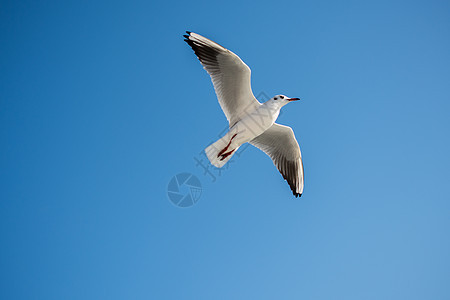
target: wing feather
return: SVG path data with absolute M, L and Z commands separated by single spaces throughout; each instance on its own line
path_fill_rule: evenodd
M 184 35 L 185 40 L 194 51 L 200 62 L 211 78 L 220 104 L 229 122 L 230 127 L 234 125 L 246 111 L 252 111 L 261 104 L 255 98 L 251 89 L 251 70 L 237 55 L 218 44 L 198 34 L 187 31 L 188 35 Z
M 302 195 L 304 186 L 304 173 L 301 155 L 300 148 L 294 134 L 293 130 L 289 127 L 275 123 L 267 130 L 262 134 L 250 141 L 250 143 L 266 153 L 273 161 L 277 168 L 289 185 L 294 195 L 298 197 Z

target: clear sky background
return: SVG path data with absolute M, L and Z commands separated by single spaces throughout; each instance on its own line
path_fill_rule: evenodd
M 232 1 L 171 1 L 2 1 L 0 7 L 0 185 L 0 299 L 450 299 L 450 197 L 448 193 L 450 178 L 450 4 L 446 1 Z M 253 92 L 272 96 L 279 93 L 303 99 L 284 108 L 278 122 L 292 127 L 301 146 L 307 182 L 303 197 L 296 199 L 267 156 L 250 146 L 213 182 L 193 160 L 227 125 L 207 75 L 182 37 L 186 29 L 203 34 L 237 53 L 252 69 Z M 204 187 L 199 203 L 189 208 L 178 208 L 167 199 L 167 186 L 171 178 L 182 171 L 196 175 Z

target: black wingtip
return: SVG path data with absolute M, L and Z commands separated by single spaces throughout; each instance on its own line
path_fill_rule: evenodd
M 190 31 L 186 31 L 186 33 L 190 35 L 192 33 Z
M 184 36 L 187 40 L 189 37 L 189 35 L 183 35 L 183 38 Z

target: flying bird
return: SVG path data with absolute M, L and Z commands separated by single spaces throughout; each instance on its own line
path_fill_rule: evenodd
M 304 173 L 300 149 L 293 131 L 290 127 L 275 123 L 282 107 L 292 101 L 301 100 L 297 98 L 291 98 L 284 95 L 277 95 L 264 103 L 260 103 L 253 94 L 251 87 L 251 70 L 237 55 L 220 45 L 198 34 L 186 30 L 185 40 L 194 51 L 203 67 L 210 76 L 220 105 L 229 123 L 229 131 L 221 138 L 209 146 L 205 150 L 207 156 L 212 165 L 219 168 L 224 166 L 240 146 L 247 142 L 260 149 L 268 155 L 289 185 L 295 197 L 302 196 L 304 185 Z

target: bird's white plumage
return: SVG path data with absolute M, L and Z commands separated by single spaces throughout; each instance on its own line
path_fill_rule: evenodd
M 293 131 L 290 127 L 275 123 L 263 133 L 250 141 L 250 143 L 266 153 L 273 161 L 279 171 L 288 182 L 293 192 L 300 195 L 303 193 L 304 181 L 304 176 L 303 165 L 299 146 Z
M 260 105 L 254 96 L 251 87 L 251 70 L 237 55 L 218 44 L 200 35 L 191 32 L 190 35 L 186 36 L 186 40 L 193 49 L 198 58 L 205 69 L 211 77 L 219 102 L 229 122 L 231 128 L 241 116 L 247 111 L 251 111 Z
M 292 129 L 290 127 L 274 123 L 279 114 L 279 109 L 289 101 L 298 100 L 297 98 L 290 98 L 280 95 L 278 102 L 276 97 L 262 104 L 256 100 L 251 89 L 251 70 L 236 54 L 216 43 L 196 33 L 188 32 L 185 41 L 191 46 L 204 68 L 211 77 L 217 97 L 229 123 L 230 131 L 223 137 L 205 149 L 208 158 L 213 165 L 220 168 L 227 162 L 239 146 L 246 142 L 250 143 L 265 152 L 273 161 L 275 165 L 290 186 L 294 196 L 301 196 L 304 188 L 304 176 L 302 160 L 299 146 Z M 265 112 L 269 112 L 267 116 L 263 116 Z

